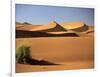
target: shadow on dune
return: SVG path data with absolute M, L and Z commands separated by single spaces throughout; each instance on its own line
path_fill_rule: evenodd
M 16 38 L 24 38 L 37 37 L 65 37 L 69 36 L 73 37 L 77 37 L 79 36 L 75 33 L 70 33 L 56 34 L 50 34 L 45 32 L 37 31 L 26 31 L 20 30 L 16 30 Z
M 26 58 L 24 63 L 24 60 L 20 60 L 18 63 L 23 64 L 24 64 L 37 65 L 58 65 L 60 64 L 56 64 L 48 61 L 42 60 L 40 60 L 28 58 L 27 59 Z
M 85 23 L 84 26 L 80 27 L 81 28 L 71 29 L 74 31 L 79 32 L 83 32 L 88 30 L 88 27 Z
M 87 33 L 87 34 L 92 33 L 95 31 L 90 31 L 88 32 Z

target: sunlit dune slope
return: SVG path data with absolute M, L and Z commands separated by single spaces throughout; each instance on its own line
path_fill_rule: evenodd
M 74 29 L 79 28 L 84 26 L 84 23 L 82 22 L 64 22 L 60 24 L 62 26 L 67 29 Z
M 68 31 L 60 25 L 54 21 L 52 22 L 50 22 L 46 25 L 41 26 L 34 29 L 29 30 L 32 31 L 40 31 L 49 32 L 53 32 L 64 31 Z
M 24 23 L 16 23 L 16 30 L 21 30 L 30 31 L 30 29 L 32 29 L 36 28 L 40 26 L 43 26 L 41 25 L 34 25 L 30 24 L 26 23 L 28 24 Z

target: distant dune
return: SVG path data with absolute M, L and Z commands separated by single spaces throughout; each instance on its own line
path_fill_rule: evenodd
M 43 26 L 41 25 L 34 25 L 27 23 L 18 23 L 17 21 L 16 26 L 16 30 L 21 30 L 30 31 L 30 29 L 32 29 L 36 28 L 40 26 Z

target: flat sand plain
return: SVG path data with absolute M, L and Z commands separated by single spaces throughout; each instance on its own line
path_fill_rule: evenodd
M 16 72 L 31 72 L 44 71 L 48 71 L 63 70 L 80 69 L 84 69 L 93 68 L 94 66 L 94 36 L 92 35 L 93 36 L 77 37 L 49 37 L 33 38 L 17 38 L 16 41 L 16 48 L 21 45 L 26 45 L 30 46 L 30 47 L 32 58 L 40 60 L 44 60 L 59 64 L 60 65 L 44 65 L 46 66 L 42 65 L 44 66 L 36 65 L 30 65 L 20 64 L 16 64 Z
M 29 72 L 42 72 L 51 71 L 55 71 L 68 70 L 75 70 L 86 69 L 90 69 L 94 67 L 94 62 L 92 61 L 65 61 L 67 62 L 60 64 L 62 65 L 49 65 L 51 66 L 46 65 L 44 66 L 34 65 L 20 64 L 16 64 L 16 73 L 20 73 Z

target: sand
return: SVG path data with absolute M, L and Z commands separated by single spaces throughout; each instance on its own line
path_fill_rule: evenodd
M 20 73 L 29 72 L 42 72 L 51 71 L 55 71 L 68 70 L 74 70 L 87 69 L 92 69 L 94 66 L 94 62 L 92 61 L 71 61 L 67 62 L 61 65 L 48 65 L 50 66 L 46 65 L 45 66 L 33 65 L 21 64 L 17 64 L 16 67 L 16 73 Z
M 17 63 L 16 66 L 16 71 L 17 73 L 24 72 L 32 72 L 43 71 L 47 71 L 64 70 L 81 69 L 87 69 L 94 68 L 94 29 L 91 27 L 89 27 L 89 29 L 85 31 L 80 32 L 85 34 L 83 35 L 85 36 L 73 37 L 69 36 L 69 37 L 40 37 L 20 38 L 16 38 L 16 48 L 20 47 L 21 45 L 25 45 L 30 46 L 31 54 L 31 55 L 33 59 L 42 60 L 48 61 L 53 63 L 60 64 L 58 65 L 44 65 L 46 66 L 42 65 L 41 66 L 39 65 L 35 65 L 21 64 Z M 80 24 L 78 27 L 76 26 L 77 27 L 72 27 L 72 28 L 76 28 L 75 29 L 79 27 L 82 26 L 81 30 L 83 27 L 83 23 L 77 23 Z M 58 33 L 56 32 L 50 32 L 52 35 L 52 33 L 55 34 L 64 33 L 65 32 L 59 32 L 58 30 Z M 42 28 L 40 27 L 37 28 L 37 30 L 44 30 L 43 25 Z M 32 30 L 36 30 L 35 28 L 31 28 L 33 29 L 29 29 Z M 54 25 L 56 24 L 53 23 L 49 23 Z M 46 29 L 50 27 L 45 27 Z M 52 28 L 54 27 L 53 25 Z M 71 27 L 68 27 L 70 28 L 71 28 Z
M 67 29 L 74 29 L 79 28 L 84 26 L 84 23 L 82 22 L 64 22 L 60 24 L 62 26 Z
M 60 62 L 59 61 L 73 60 L 77 59 L 82 60 L 93 59 L 94 51 L 94 41 L 93 37 L 89 38 L 91 37 L 58 37 L 60 38 L 54 37 L 45 37 L 47 38 L 42 37 L 40 38 L 20 38 L 16 40 L 16 47 L 20 46 L 21 45 L 26 45 L 30 46 L 31 52 L 32 52 L 31 55 L 35 58 L 48 60 L 53 61 L 55 62 L 56 61 Z
M 62 65 L 48 66 L 42 66 L 47 68 L 45 68 L 45 69 L 40 66 L 29 65 L 17 64 L 16 68 L 16 72 L 29 72 L 44 71 L 57 70 L 61 70 L 78 69 L 82 69 L 93 68 L 94 64 L 94 46 L 93 46 L 94 44 L 93 39 L 94 41 L 93 37 L 89 38 L 91 37 L 64 37 L 58 38 L 51 37 L 49 38 L 23 38 L 25 39 L 21 38 L 16 40 L 16 47 L 18 47 L 18 46 L 23 44 L 27 45 L 31 47 L 31 52 L 32 50 L 31 54 L 33 58 L 40 60 L 45 60 L 55 63 L 61 64 Z M 23 68 L 25 69 L 20 69 Z

